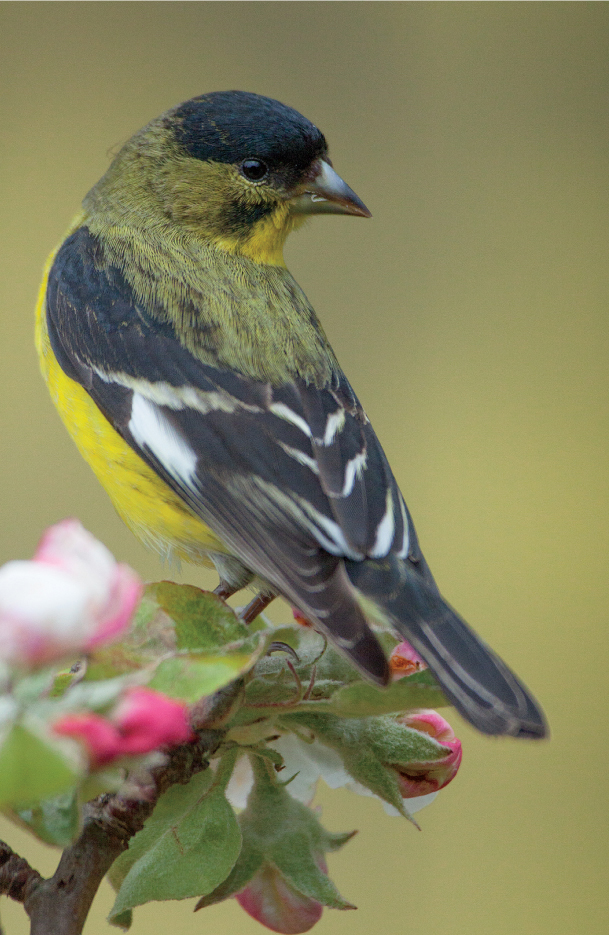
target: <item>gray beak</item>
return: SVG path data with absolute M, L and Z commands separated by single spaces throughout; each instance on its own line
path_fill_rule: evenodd
M 334 170 L 328 163 L 320 159 L 314 168 L 318 167 L 318 171 L 306 185 L 304 192 L 290 200 L 290 210 L 296 214 L 321 214 L 325 213 L 346 214 L 364 217 L 371 217 L 371 213 L 355 193 Z

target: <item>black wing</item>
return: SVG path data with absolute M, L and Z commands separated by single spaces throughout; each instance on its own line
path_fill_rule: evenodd
M 391 552 L 416 558 L 416 541 L 403 501 L 376 436 L 346 378 L 338 369 L 329 384 L 319 388 L 298 379 L 278 387 L 203 363 L 182 345 L 170 325 L 161 322 L 138 301 L 119 269 L 105 264 L 98 239 L 81 227 L 62 245 L 51 271 L 47 293 L 47 319 L 51 343 L 62 369 L 85 388 L 114 427 L 212 529 L 245 566 L 268 581 L 323 628 L 331 622 L 332 636 L 355 660 L 381 682 L 387 678 L 385 657 L 367 626 L 341 559 L 381 558 Z

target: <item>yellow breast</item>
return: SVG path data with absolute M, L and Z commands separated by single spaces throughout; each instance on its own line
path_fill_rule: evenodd
M 227 553 L 227 549 L 211 531 L 130 447 L 114 429 L 84 389 L 62 371 L 51 348 L 46 323 L 45 293 L 48 275 L 57 250 L 47 260 L 36 310 L 36 344 L 41 368 L 54 404 L 83 457 L 90 465 L 111 499 L 120 516 L 144 544 L 156 550 L 164 557 L 175 557 L 185 561 L 208 564 L 207 552 Z

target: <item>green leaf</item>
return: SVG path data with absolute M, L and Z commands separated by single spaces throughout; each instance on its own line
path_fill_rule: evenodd
M 130 683 L 128 675 L 114 678 L 108 678 L 97 681 L 89 681 L 83 680 L 72 686 L 59 697 L 54 697 L 50 699 L 40 699 L 36 704 L 31 706 L 30 710 L 41 720 L 48 722 L 53 720 L 64 714 L 84 710 L 88 711 L 93 710 L 103 712 L 116 703 Z
M 355 908 L 342 898 L 329 878 L 319 867 L 319 861 L 323 854 L 343 846 L 353 833 L 331 834 L 324 829 L 312 811 L 291 797 L 276 776 L 272 767 L 264 757 L 252 755 L 255 783 L 246 808 L 239 816 L 243 842 L 240 855 L 231 873 L 216 889 L 199 900 L 195 908 L 197 910 L 224 900 L 243 890 L 265 864 L 274 866 L 297 891 L 325 905 L 340 909 Z
M 340 909 L 351 908 L 351 904 L 344 900 L 330 879 L 319 867 L 318 860 L 324 852 L 341 847 L 351 835 L 332 835 L 324 829 L 312 811 L 289 795 L 265 760 L 253 755 L 252 760 L 255 777 L 255 784 L 248 798 L 247 807 L 239 817 L 243 838 L 251 851 L 261 853 L 265 860 L 274 864 L 287 880 L 293 884 L 298 891 L 324 905 Z
M 52 689 L 55 677 L 55 671 L 47 668 L 27 675 L 19 679 L 13 684 L 11 692 L 12 697 L 18 705 L 25 707 L 37 702 L 40 698 L 46 696 Z
M 439 686 L 428 669 L 403 678 L 393 683 L 386 688 L 378 688 L 364 681 L 358 681 L 345 686 L 333 694 L 326 708 L 332 713 L 345 717 L 360 717 L 398 712 L 419 708 L 434 708 L 446 706 L 448 703 Z
M 393 718 L 385 716 L 358 718 L 344 718 L 302 710 L 297 712 L 282 715 L 280 722 L 283 726 L 293 730 L 298 727 L 307 727 L 323 743 L 335 750 L 340 756 L 346 769 L 353 778 L 399 810 L 404 816 L 408 817 L 401 796 L 396 772 L 389 767 L 440 759 L 446 755 L 446 748 L 426 733 L 406 727 Z
M 65 792 L 78 783 L 78 774 L 63 755 L 27 728 L 20 724 L 15 724 L 8 732 L 0 748 L 0 806 L 10 806 L 29 805 Z
M 120 887 L 110 918 L 113 923 L 124 919 L 124 913 L 135 906 L 154 900 L 182 899 L 211 892 L 227 877 L 236 862 L 241 846 L 241 837 L 236 817 L 224 794 L 224 779 L 207 771 L 197 775 L 185 786 L 174 785 L 162 796 L 144 829 L 134 837 L 127 852 L 116 860 L 110 872 L 111 883 Z
M 74 841 L 80 830 L 80 812 L 75 791 L 71 791 L 39 803 L 31 808 L 18 811 L 17 815 L 20 821 L 25 823 L 33 834 L 40 840 L 48 844 L 64 848 Z
M 173 697 L 192 703 L 203 697 L 211 694 L 239 677 L 252 663 L 252 654 L 235 653 L 224 655 L 203 655 L 177 656 L 161 662 L 149 684 L 150 687 Z
M 209 791 L 214 779 L 212 771 L 207 769 L 195 775 L 187 784 L 173 786 L 160 797 L 151 816 L 146 821 L 143 829 L 130 839 L 128 849 L 119 856 L 112 865 L 108 877 L 115 890 L 119 890 L 127 874 L 136 862 L 155 844 L 159 837 L 171 827 L 176 815 L 180 815 Z
M 246 639 L 251 635 L 246 625 L 241 622 L 234 611 L 216 595 L 191 585 L 180 585 L 167 581 L 162 581 L 148 586 L 147 592 L 171 619 L 175 627 L 177 649 L 212 651 L 222 649 L 228 644 Z
M 220 902 L 233 896 L 244 888 L 262 865 L 264 860 L 262 853 L 247 839 L 243 838 L 242 848 L 236 863 L 228 876 L 218 887 L 208 894 L 202 896 L 195 906 L 195 911 Z
M 192 586 L 163 581 L 148 586 L 131 628 L 123 640 L 101 649 L 90 657 L 86 680 L 107 678 L 148 668 L 152 674 L 151 687 L 191 703 L 210 694 L 235 679 L 258 660 L 270 638 L 266 633 L 252 633 L 239 619 L 231 608 L 215 595 Z
M 227 647 L 251 638 L 251 632 L 239 619 L 233 610 L 215 595 L 190 585 L 181 585 L 166 581 L 148 584 L 129 631 L 122 640 L 100 648 L 89 658 L 87 679 L 100 679 L 139 670 L 154 663 L 169 653 L 185 650 L 209 653 L 223 651 Z
M 130 673 L 151 665 L 176 648 L 176 638 L 173 624 L 150 593 L 152 586 L 148 585 L 129 629 L 122 639 L 96 649 L 88 658 L 85 680 L 93 680 L 109 678 Z
M 57 673 L 54 679 L 52 687 L 48 694 L 50 698 L 59 698 L 63 696 L 75 680 L 76 674 L 70 668 Z
M 113 917 L 112 916 L 111 924 L 126 931 L 131 927 L 133 920 L 133 914 L 132 910 L 125 910 L 124 912 L 120 913 Z

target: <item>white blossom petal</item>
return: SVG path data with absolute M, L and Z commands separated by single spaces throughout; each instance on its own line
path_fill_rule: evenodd
M 242 755 L 238 759 L 233 770 L 231 777 L 225 791 L 226 798 L 233 807 L 240 810 L 245 808 L 247 803 L 247 799 L 254 783 L 254 776 L 250 761 L 247 755 Z M 218 761 L 212 761 L 212 767 L 217 766 Z

